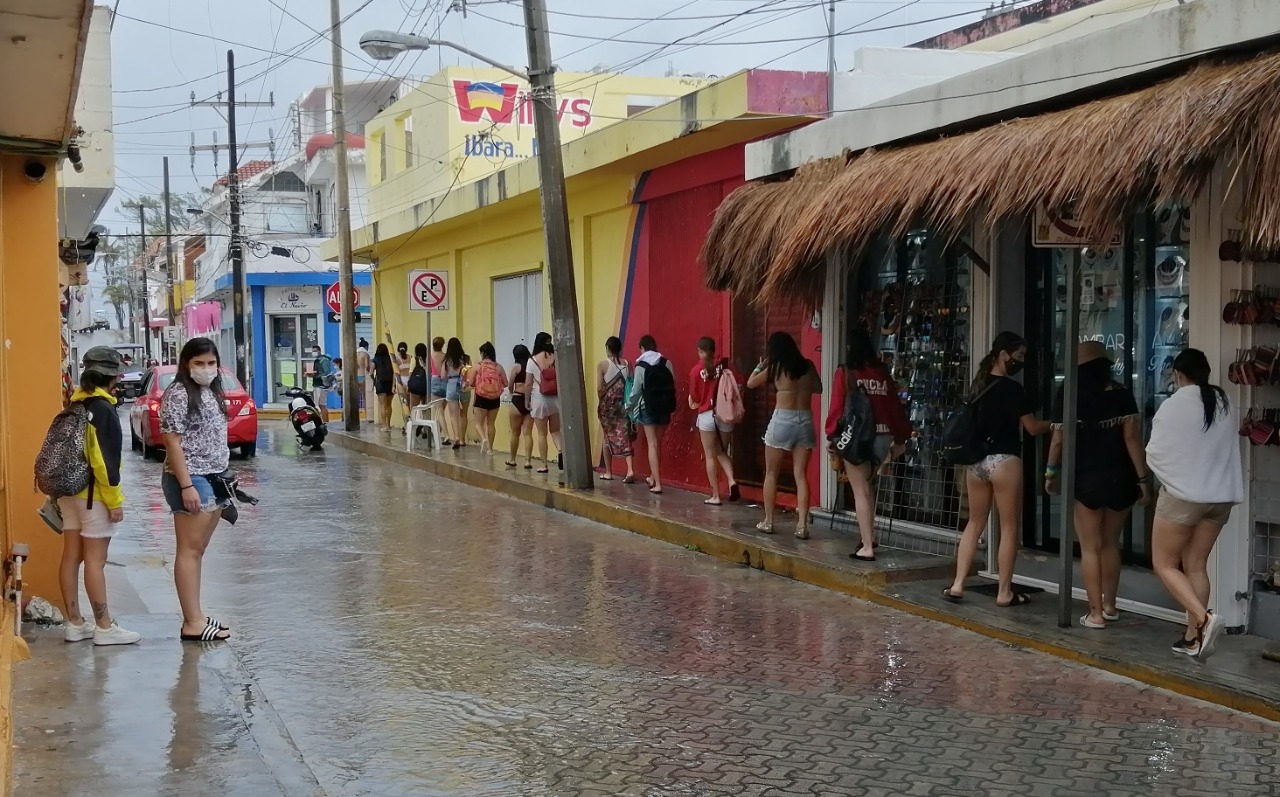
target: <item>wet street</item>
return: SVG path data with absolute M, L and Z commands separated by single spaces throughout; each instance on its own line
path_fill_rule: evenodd
M 18 666 L 15 691 L 16 781 L 18 795 L 334 795 L 878 795 L 1028 797 L 1115 795 L 1274 795 L 1280 776 L 1280 726 L 934 623 L 336 448 L 300 453 L 280 423 L 268 423 L 258 460 L 232 462 L 262 505 L 242 509 L 240 525 L 220 527 L 205 562 L 205 609 L 234 627 L 230 645 L 179 644 L 176 600 L 164 565 L 172 551 L 172 527 L 159 491 L 160 465 L 127 455 L 128 517 L 113 552 L 112 599 L 123 623 L 146 635 L 138 648 L 95 649 L 88 643 L 65 645 L 58 630 L 27 629 L 34 660 Z

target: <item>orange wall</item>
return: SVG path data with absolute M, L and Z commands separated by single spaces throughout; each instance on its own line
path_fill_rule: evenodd
M 38 595 L 61 604 L 56 575 L 61 549 L 60 538 L 43 525 L 35 513 L 44 499 L 33 488 L 33 464 L 51 417 L 61 408 L 60 344 L 55 165 L 51 163 L 45 182 L 29 184 L 22 172 L 25 156 L 0 155 L 0 554 L 7 558 L 12 542 L 24 542 L 30 545 L 30 560 L 24 569 L 25 595 Z

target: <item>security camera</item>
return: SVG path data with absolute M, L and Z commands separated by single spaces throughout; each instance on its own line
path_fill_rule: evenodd
M 46 163 L 40 160 L 33 159 L 27 161 L 24 165 L 24 173 L 28 181 L 32 183 L 41 183 L 45 178 L 48 171 L 48 167 Z

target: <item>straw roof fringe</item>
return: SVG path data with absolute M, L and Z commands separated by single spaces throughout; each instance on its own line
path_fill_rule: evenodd
M 710 287 L 748 292 L 759 302 L 780 296 L 820 297 L 825 252 L 836 246 L 855 259 L 880 233 L 901 234 L 920 224 L 955 233 L 971 220 L 993 227 L 999 219 L 1029 215 L 1042 203 L 1059 211 L 1071 206 L 1077 222 L 1099 243 L 1120 234 L 1134 208 L 1195 197 L 1206 184 L 1216 162 L 1249 163 L 1251 178 L 1245 183 L 1241 213 L 1246 251 L 1280 250 L 1280 193 L 1274 188 L 1280 176 L 1280 54 L 1269 53 L 1243 61 L 1200 63 L 1181 75 L 1140 90 L 1033 117 L 1015 119 L 974 131 L 925 143 L 863 153 L 853 159 L 835 158 L 810 173 L 827 177 L 819 187 L 797 175 L 790 183 L 746 186 L 725 200 L 702 252 Z M 758 260 L 772 254 L 767 267 Z

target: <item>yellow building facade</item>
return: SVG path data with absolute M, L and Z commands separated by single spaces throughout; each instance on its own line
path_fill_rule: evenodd
M 414 189 L 396 188 L 397 194 L 375 184 L 374 222 L 352 232 L 356 260 L 374 262 L 372 311 L 380 343 L 385 333 L 412 346 L 435 336 L 458 337 L 474 359 L 481 343 L 493 341 L 503 366 L 512 363 L 511 342 L 531 344 L 534 333 L 552 328 L 536 159 L 516 157 L 485 176 L 452 185 L 457 175 L 423 175 Z M 645 280 L 643 258 L 648 239 L 663 232 L 644 227 L 644 202 L 638 191 L 651 175 L 701 157 L 724 152 L 725 181 L 741 181 L 744 142 L 809 121 L 805 114 L 822 112 L 812 98 L 826 95 L 810 75 L 796 73 L 744 72 L 573 138 L 563 145 L 572 241 L 590 411 L 595 416 L 594 366 L 604 355 L 604 339 L 620 333 L 638 279 Z M 409 287 L 412 273 L 426 269 L 447 277 L 448 309 L 430 314 L 411 309 Z M 393 107 L 369 124 L 372 136 L 393 134 L 403 111 Z M 696 250 L 714 205 L 685 232 Z M 681 290 L 672 300 L 683 309 L 704 299 Z M 509 445 L 506 418 L 498 422 L 497 450 Z M 649 302 L 663 302 L 663 285 L 643 289 Z M 801 91 L 784 92 L 788 78 L 799 76 Z M 431 112 L 456 115 L 457 109 L 441 104 Z M 332 243 L 323 251 L 327 260 L 336 256 Z M 453 136 L 466 136 L 465 129 L 454 126 Z M 598 451 L 599 429 L 592 439 Z

